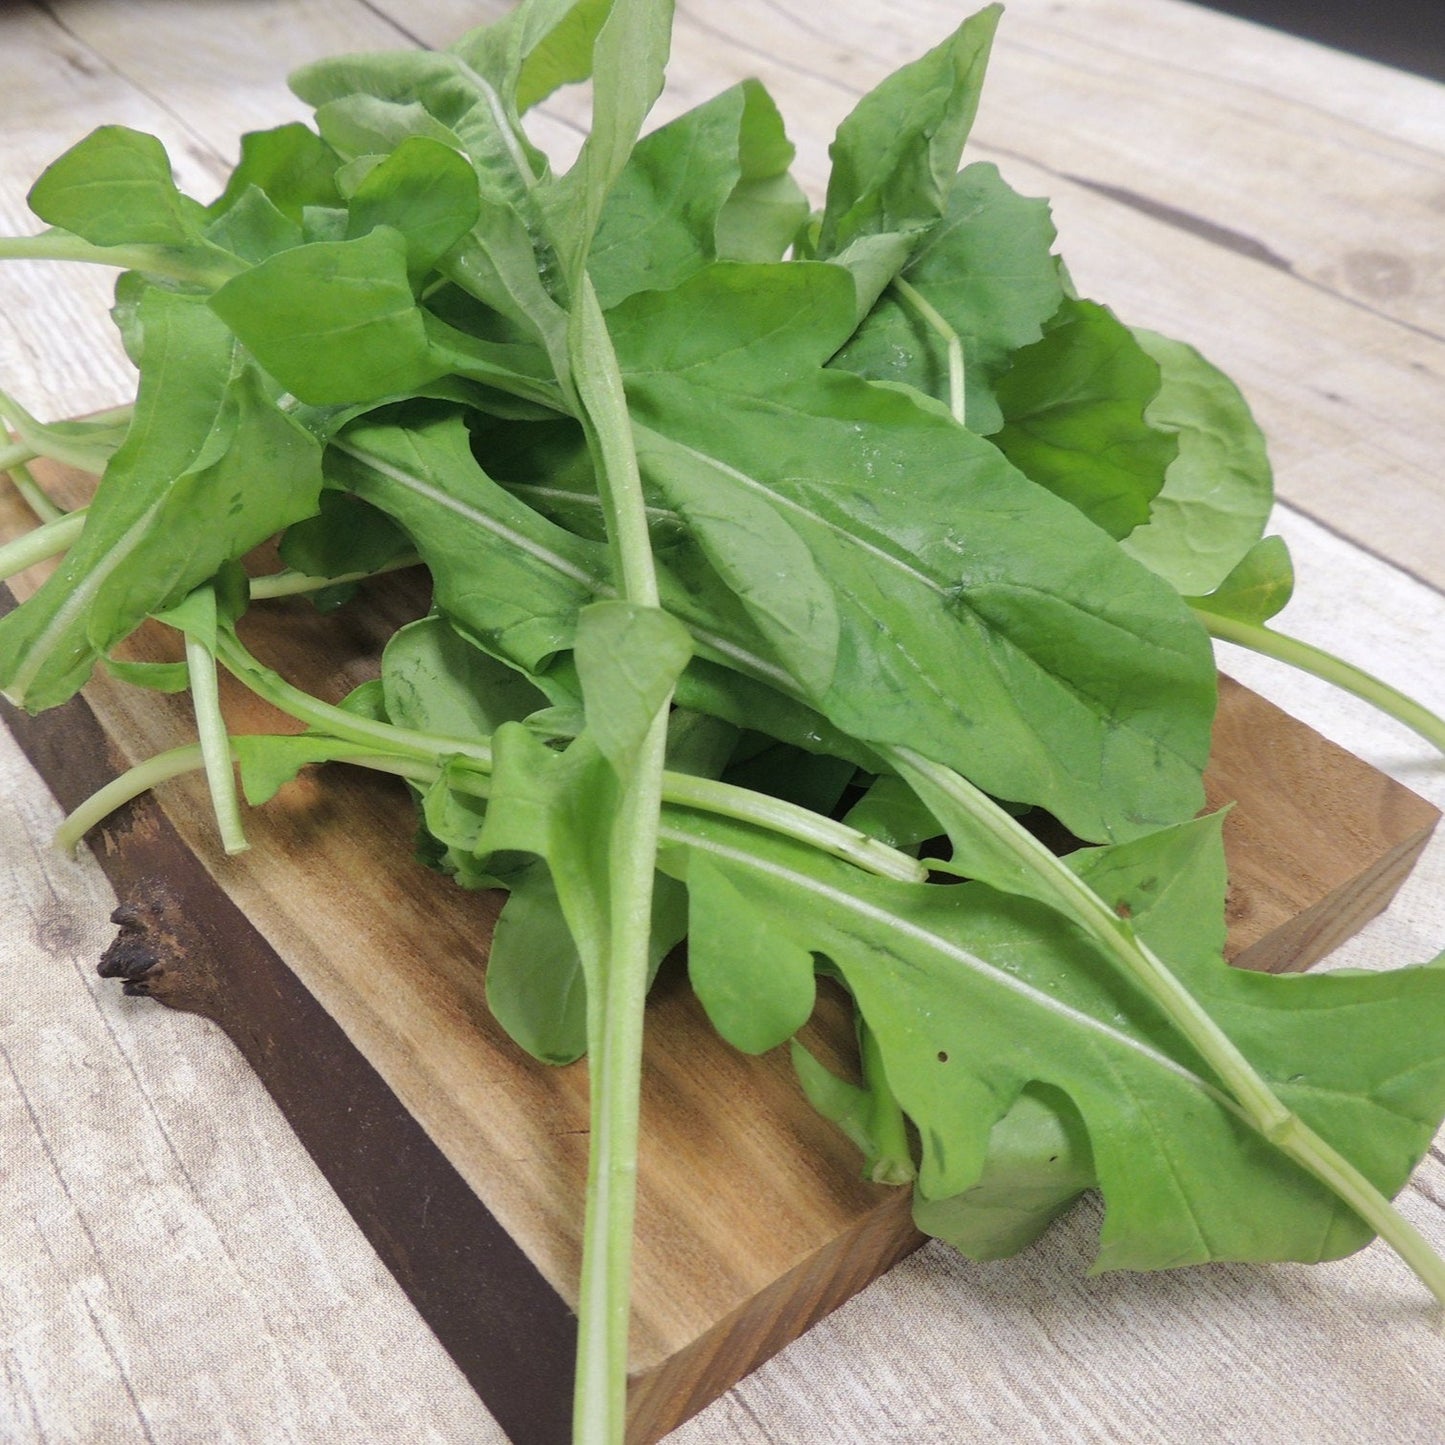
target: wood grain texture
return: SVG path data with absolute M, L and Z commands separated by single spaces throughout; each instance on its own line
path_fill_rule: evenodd
M 1278 36 L 1175 0 L 1152 0 L 1142 24 L 1138 0 L 1013 0 L 1001 28 L 971 154 L 996 161 L 1017 188 L 1053 198 L 1063 251 L 1082 287 L 1135 322 L 1186 335 L 1241 382 L 1271 435 L 1284 499 L 1438 588 L 1445 585 L 1438 537 L 1445 535 L 1445 488 L 1434 460 L 1445 448 L 1445 254 L 1438 240 L 1445 194 L 1445 89 Z M 198 0 L 180 16 L 169 0 L 68 0 L 6 16 L 6 45 L 22 81 L 5 108 L 21 118 L 15 155 L 0 174 L 0 223 L 23 229 L 22 187 L 45 160 L 97 122 L 117 119 L 155 131 L 171 146 L 182 185 L 205 197 L 214 190 L 241 131 L 305 114 L 283 82 L 293 66 L 339 50 L 443 43 L 504 8 L 500 0 L 332 0 L 304 4 L 294 0 Z M 959 21 L 953 0 L 908 0 L 885 9 L 843 0 L 823 19 L 803 0 L 740 0 L 723 8 L 693 0 L 680 6 L 670 84 L 657 113 L 663 119 L 750 74 L 762 77 L 778 97 L 799 150 L 798 176 L 821 197 L 832 129 L 865 89 Z M 15 269 L 16 305 L 0 308 L 0 360 L 22 358 L 33 405 L 79 410 L 111 403 L 123 394 L 117 348 L 96 316 L 104 282 L 84 281 L 79 303 L 44 283 L 45 268 Z M 586 94 L 564 91 L 537 114 L 537 138 L 564 163 L 576 150 Z M 37 343 L 83 326 L 98 367 L 79 375 L 76 351 Z
M 1022 189 L 1051 196 L 1075 274 L 1128 318 L 1188 335 L 1241 378 L 1270 430 L 1284 493 L 1302 510 L 1430 585 L 1420 586 L 1305 527 L 1305 556 L 1354 592 L 1293 607 L 1285 619 L 1411 685 L 1431 686 L 1439 616 L 1442 427 L 1438 252 L 1429 246 L 1430 177 L 1440 175 L 1445 91 L 1164 0 L 1012 0 L 1005 21 L 975 148 Z M 113 1021 L 59 1050 L 68 1023 L 12 999 L 0 1021 L 11 1074 L 34 1107 L 4 1139 L 21 1191 L 9 1203 L 43 1222 L 44 1251 L 10 1249 L 0 1433 L 18 1439 L 193 1440 L 198 1420 L 237 1440 L 480 1439 L 488 1433 L 385 1307 L 345 1314 L 361 1285 L 337 1283 L 342 1229 L 326 1222 L 324 1200 L 286 1175 L 279 1143 L 233 1139 L 236 1216 L 244 1190 L 295 1202 L 240 1226 L 240 1246 L 220 1232 L 226 1201 L 189 1185 L 226 1151 L 200 1131 L 168 1153 L 187 1121 L 174 1108 L 141 1164 L 145 1226 L 186 1242 L 138 1270 L 127 1257 L 129 1201 L 96 1181 L 100 1145 L 119 1134 L 114 1097 L 87 1094 L 88 1069 L 118 1043 Z M 1385 1262 L 1271 1276 L 1233 1270 L 1174 1281 L 1079 1281 L 1091 1225 L 1082 1218 L 1042 1257 L 982 1275 L 931 1250 L 894 1275 L 870 1312 L 851 1310 L 719 1408 L 690 1440 L 849 1444 L 861 1438 L 1052 1440 L 1082 1432 L 1115 1439 L 1429 1440 L 1442 1360 L 1415 1340 L 1394 1304 L 1410 1288 Z M 22 194 L 40 165 L 95 123 L 120 119 L 164 136 L 186 189 L 207 196 L 241 128 L 294 115 L 280 78 L 292 65 L 339 47 L 444 40 L 495 7 L 463 0 L 251 1 L 63 0 L 0 8 L 7 85 L 0 97 L 0 226 L 30 230 Z M 958 6 L 919 0 L 878 7 L 840 0 L 819 36 L 816 8 L 785 0 L 775 5 L 686 5 L 677 34 L 687 101 L 759 70 L 777 90 L 816 194 L 830 128 L 865 85 L 957 23 Z M 85 411 L 123 398 L 129 375 L 103 316 L 109 278 L 85 271 L 58 287 L 53 266 L 0 266 L 0 380 L 43 415 Z M 224 1052 L 204 1037 L 156 1057 L 127 1055 L 126 1104 L 154 1114 L 169 1081 L 223 1065 Z M 1439 863 L 1364 956 L 1401 962 L 1439 947 Z M 147 1338 L 182 1339 L 173 1322 L 207 1313 L 221 1292 L 240 1302 L 245 1323 L 229 1343 L 191 1341 L 184 1372 L 148 1357 Z M 346 1318 L 377 1362 L 403 1348 L 431 1390 L 370 1388 L 327 1325 Z M 1442 1167 L 1431 1161 L 1405 1207 L 1438 1231 Z M 42 913 L 25 969 L 47 969 L 61 944 L 59 921 Z M 575 115 L 559 110 L 540 125 L 560 156 L 576 145 Z M 1062 89 L 1056 102 L 1008 79 L 1025 63 Z M 1384 755 L 1439 788 L 1404 743 Z M 250 1245 L 263 1217 L 278 1240 L 275 1260 Z M 54 869 L 24 873 L 33 888 L 63 893 Z M 313 1232 L 288 1247 L 280 1215 Z M 1278 1383 L 1287 1374 L 1295 1390 L 1282 1421 Z M 177 1232 L 199 1216 L 205 1246 Z M 1326 701 L 1319 714 L 1336 726 L 1343 710 Z M 1354 723 L 1352 747 L 1379 734 Z M 321 1342 L 303 1351 L 288 1329 Z
M 558 1299 L 575 1306 L 588 1140 L 586 1066 L 549 1070 L 524 1057 L 490 1018 L 483 995 L 486 948 L 498 898 L 464 893 L 410 859 L 411 805 L 401 785 L 333 766 L 305 776 L 247 819 L 253 849 L 230 858 L 219 851 L 200 777 L 178 780 L 158 793 L 165 820 L 108 824 L 96 846 L 112 868 L 133 953 L 111 968 L 164 1002 L 215 1018 L 233 1036 L 291 1117 L 351 1098 L 374 1070 L 481 1204 L 483 1219 L 514 1243 Z M 855 1151 L 802 1100 L 783 1050 L 754 1060 L 729 1049 L 713 1033 L 679 971 L 665 969 L 651 1001 L 644 1079 L 631 1375 L 632 1439 L 649 1442 L 676 1426 L 920 1244 L 905 1194 L 860 1181 Z M 1248 692 L 1230 684 L 1224 692 L 1207 786 L 1212 806 L 1231 805 L 1231 954 L 1276 970 L 1305 967 L 1389 902 L 1438 819 L 1432 807 Z M 376 672 L 381 646 L 394 627 L 425 610 L 426 595 L 416 574 L 382 579 L 341 612 L 323 616 L 302 599 L 255 607 L 244 621 L 248 646 L 284 676 L 333 701 Z M 485 1331 L 440 1333 L 502 1420 L 526 1422 L 517 1439 L 561 1438 L 523 1400 L 557 1398 L 535 1379 L 565 1382 L 571 1354 L 549 1307 L 538 1307 L 533 1359 L 550 1358 L 540 1377 L 476 1365 L 517 1342 L 520 1325 L 502 1302 L 513 1292 L 491 1282 L 476 1288 Z M 192 728 L 185 701 L 128 688 L 98 674 L 85 697 L 108 745 L 126 765 L 189 740 Z M 850 1013 L 838 997 L 826 995 L 806 1037 L 813 1051 L 840 1072 L 853 1070 Z M 79 787 L 65 756 L 96 756 L 96 742 L 62 716 L 22 735 L 43 738 L 42 771 Z M 237 989 L 213 955 L 252 930 L 305 990 L 288 992 L 281 968 L 245 944 L 265 985 Z M 222 694 L 233 733 L 291 730 L 293 725 L 237 686 Z M 369 1180 L 365 1161 L 330 1167 L 326 1123 L 301 1122 L 302 1134 L 347 1201 Z M 362 1202 L 380 1248 L 418 1228 L 415 1217 Z M 435 1285 L 409 1248 L 402 1252 L 403 1281 L 424 1312 L 439 1310 Z M 149 662 L 175 657 L 173 636 L 156 625 L 133 638 L 129 655 Z M 49 465 L 38 470 L 51 495 L 79 505 L 90 480 Z M 340 1030 L 335 1045 L 307 1047 L 312 998 Z M 24 525 L 9 498 L 0 525 Z M 22 597 L 34 575 L 15 579 Z

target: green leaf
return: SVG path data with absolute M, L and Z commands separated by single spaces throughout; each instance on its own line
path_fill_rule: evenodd
M 916 791 L 899 777 L 890 775 L 877 778 L 865 794 L 845 815 L 845 823 L 895 847 L 913 847 L 940 835 L 944 829 Z
M 768 741 L 743 760 L 728 768 L 725 777 L 728 782 L 792 802 L 817 813 L 831 816 L 858 770 L 853 761 L 779 742 Z
M 241 137 L 240 157 L 220 196 L 205 209 L 213 222 L 240 204 L 250 191 L 258 191 L 286 219 L 299 228 L 306 208 L 342 204 L 334 177 L 341 158 L 317 133 L 298 121 L 266 130 L 247 133 Z
M 494 1018 L 518 1045 L 540 1061 L 563 1066 L 583 1056 L 587 1048 L 587 992 L 582 962 L 565 920 L 549 870 L 539 860 L 509 878 L 509 892 L 492 935 L 487 960 L 486 998 Z
M 473 457 L 466 427 L 456 414 L 430 415 L 406 426 L 364 421 L 347 428 L 327 453 L 330 478 L 392 517 L 405 531 L 433 574 L 439 608 L 490 650 L 534 674 L 557 652 L 571 647 L 580 608 L 610 590 L 605 546 L 575 538 L 511 496 L 483 471 Z
M 1043 339 L 1015 354 L 1011 368 L 997 380 L 995 391 L 1006 422 L 992 439 L 1010 460 L 1035 481 L 1071 503 L 1112 536 L 1123 537 L 1149 519 L 1149 509 L 1179 451 L 1174 434 L 1151 425 L 1146 414 L 1160 388 L 1160 367 L 1110 311 L 1092 302 L 1068 300 Z
M 949 188 L 945 216 L 926 236 L 899 274 L 931 304 L 960 337 L 963 346 L 967 425 L 981 435 L 996 432 L 1004 422 L 992 386 L 1014 352 L 1041 340 L 1044 326 L 1057 312 L 1065 295 L 1051 250 L 1055 235 L 1047 202 L 1024 199 L 1007 186 L 993 165 L 980 163 L 964 169 Z M 832 364 L 874 380 L 906 383 L 947 404 L 951 393 L 946 341 L 892 289 L 883 294 Z
M 472 739 L 490 737 L 504 722 L 518 721 L 547 706 L 547 698 L 524 675 L 500 662 L 465 639 L 442 616 L 430 616 L 399 628 L 388 641 L 381 662 L 386 716 L 395 724 L 444 738 Z
M 878 1184 L 909 1184 L 917 1177 L 902 1114 L 883 1080 L 867 1078 L 870 1059 L 876 1055 L 876 1044 L 859 1021 L 865 1078 L 861 1086 L 836 1077 L 794 1038 L 791 1047 L 792 1062 L 807 1099 L 820 1114 L 835 1125 L 863 1154 L 863 1177 Z
M 714 225 L 718 259 L 757 262 L 780 261 L 809 218 L 809 199 L 789 172 L 795 153 L 774 100 L 759 82 L 750 79 L 742 83 L 744 105 L 739 143 L 740 178 Z
M 83 684 L 96 661 L 150 614 L 167 608 L 270 535 L 315 510 L 320 484 L 319 446 L 309 434 L 277 408 L 272 393 L 203 299 L 149 287 L 138 303 L 143 347 L 140 387 L 131 428 L 108 466 L 87 516 L 85 528 L 59 568 L 27 602 L 0 622 L 0 683 L 11 698 L 35 710 L 64 700 Z
M 375 401 L 416 390 L 444 374 L 447 365 L 433 356 L 427 330 L 408 281 L 408 245 L 403 235 L 386 225 L 364 236 L 340 242 L 318 242 L 282 252 L 228 281 L 211 299 L 211 305 L 273 377 L 301 401 L 317 406 Z
M 11 397 L 0 391 L 0 420 L 35 454 L 51 458 L 84 471 L 96 473 L 103 471 L 123 440 L 131 420 L 130 408 L 100 418 L 64 420 L 50 423 L 40 422 Z
M 105 657 L 102 661 L 105 671 L 122 682 L 173 695 L 185 691 L 190 685 L 189 668 L 185 662 L 157 663 L 128 660 Z
M 520 115 L 564 85 L 582 82 L 591 76 L 597 35 L 612 8 L 612 0 L 526 0 L 501 19 L 470 32 L 451 47 L 470 67 L 489 78 Z
M 794 153 L 772 100 L 757 82 L 748 80 L 641 138 L 607 197 L 587 264 L 602 307 L 610 308 L 635 291 L 674 287 L 718 257 L 772 262 L 780 258 L 807 216 L 807 201 L 787 172 Z
M 258 264 L 278 252 L 303 244 L 306 238 L 302 225 L 284 214 L 259 187 L 249 186 L 206 227 L 205 234 L 210 241 L 250 264 Z
M 587 706 L 587 728 L 600 750 L 620 776 L 626 776 L 635 755 L 691 656 L 691 639 L 684 625 L 660 609 L 618 600 L 595 602 L 580 612 L 575 642 L 576 667 Z
M 408 538 L 387 515 L 350 494 L 327 488 L 320 495 L 317 515 L 298 522 L 286 530 L 279 547 L 280 560 L 288 567 L 309 577 L 328 578 L 382 570 L 412 552 Z
M 593 83 L 592 123 L 576 161 L 567 174 L 543 185 L 542 200 L 547 226 L 562 262 L 563 272 L 574 285 L 580 278 L 609 192 L 630 158 L 646 117 L 662 88 L 671 35 L 672 0 L 614 0 L 596 36 L 592 63 Z
M 465 158 L 447 146 L 422 136 L 404 140 L 393 152 L 368 171 L 349 198 L 348 238 L 352 239 L 369 234 L 379 227 L 390 227 L 406 239 L 408 272 L 414 284 L 432 270 L 477 221 L 480 206 L 476 174 Z
M 691 983 L 713 1026 L 727 1042 L 747 1053 L 762 1053 L 788 1041 L 809 1019 L 815 1003 L 814 965 L 806 925 L 799 935 L 750 909 L 729 878 L 702 853 L 688 860 L 689 934 L 688 966 Z
M 1263 623 L 1281 611 L 1290 599 L 1293 588 L 1293 568 L 1287 545 L 1282 537 L 1268 536 L 1259 540 L 1240 561 L 1211 594 L 1189 599 L 1192 605 L 1201 611 L 1251 624 Z
M 715 266 L 674 292 L 634 296 L 613 315 L 644 476 L 690 530 L 793 679 L 799 697 L 865 744 L 919 747 L 998 797 L 1045 805 L 1083 838 L 1125 837 L 1193 813 L 1200 805 L 1199 777 L 1207 752 L 1215 673 L 1206 637 L 1173 594 L 1075 513 L 1020 477 L 991 446 L 908 395 L 817 366 L 817 351 L 851 311 L 851 287 L 837 267 L 796 262 L 774 267 Z
M 926 1201 L 958 1196 L 986 1177 L 992 1132 L 1026 1090 L 1040 1086 L 1065 1093 L 1083 1121 L 1107 1207 L 1099 1268 L 1162 1268 L 1211 1259 L 1320 1259 L 1347 1253 L 1364 1243 L 1365 1227 L 1335 1197 L 1246 1126 L 1187 1043 L 1145 998 L 1049 908 L 978 885 L 897 884 L 864 876 L 775 839 L 748 838 L 717 820 L 679 819 L 664 827 L 664 868 L 689 877 L 700 852 L 731 882 L 731 902 L 754 915 L 745 926 L 735 910 L 725 927 L 744 939 L 773 926 L 826 958 L 850 990 L 878 1044 L 889 1087 L 917 1129 L 921 1148 L 920 1192 Z M 1391 1193 L 1428 1145 L 1445 1102 L 1445 1067 L 1436 1045 L 1445 1017 L 1445 970 L 1439 966 L 1364 977 L 1274 977 L 1230 969 L 1185 906 L 1208 891 L 1212 916 L 1222 916 L 1222 866 L 1216 818 L 1090 855 L 1082 865 L 1104 896 L 1172 920 L 1154 934 L 1185 982 L 1288 1103 Z
M 342 92 L 337 98 L 317 105 L 316 123 L 326 143 L 341 157 L 348 161 L 388 153 L 411 138 L 427 138 L 445 145 L 461 145 L 460 137 L 418 102 L 392 101 L 371 94 Z
M 1058 1089 L 1027 1085 L 1010 1109 L 990 1130 L 985 1166 L 977 1183 L 958 1195 L 932 1200 L 916 1190 L 913 1211 L 914 1224 L 923 1232 L 941 1239 L 971 1259 L 986 1261 L 1009 1257 L 1031 1244 L 1096 1181 L 1087 1132 L 1078 1112 Z
M 863 237 L 892 234 L 911 235 L 927 228 L 943 214 L 946 191 L 958 169 L 959 159 L 977 109 L 979 94 L 1001 8 L 992 4 L 963 23 L 947 41 L 890 76 L 864 98 L 840 126 L 830 150 L 832 168 L 818 243 L 819 257 L 834 257 Z
M 639 141 L 608 194 L 587 262 L 601 306 L 608 309 L 635 291 L 672 287 L 717 257 L 716 232 L 720 214 L 742 178 L 739 145 L 745 105 L 744 87 L 738 86 L 672 121 Z
M 385 757 L 385 750 L 379 747 L 372 749 L 350 742 L 340 743 L 335 737 L 307 732 L 293 735 L 273 734 L 240 734 L 231 736 L 231 748 L 239 768 L 245 800 L 252 806 L 260 806 L 274 798 L 279 791 L 309 766 L 334 760 L 340 755 L 355 757 L 367 755 Z
M 202 242 L 198 220 L 202 208 L 177 190 L 165 148 L 156 137 L 117 124 L 99 127 L 51 164 L 32 188 L 28 198 L 32 211 L 43 220 L 101 246 L 135 245 L 186 246 Z
M 1177 435 L 1179 454 L 1167 469 L 1163 489 L 1153 500 L 1148 521 L 1124 538 L 1124 549 L 1160 574 L 1184 595 L 1199 596 L 1216 588 L 1260 540 L 1273 505 L 1273 479 L 1264 439 L 1238 387 L 1190 346 L 1149 331 L 1135 329 L 1135 338 L 1161 369 L 1162 388 L 1145 413 L 1149 424 Z

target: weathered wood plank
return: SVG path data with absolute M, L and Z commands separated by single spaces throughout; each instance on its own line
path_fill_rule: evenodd
M 177 895 L 160 879 L 158 906 L 129 862 L 124 873 L 141 916 L 206 918 L 232 907 L 258 932 L 383 1079 L 558 1297 L 575 1304 L 587 1156 L 588 1104 L 585 1067 L 546 1070 L 524 1057 L 491 1019 L 483 994 L 486 945 L 499 902 L 493 894 L 466 895 L 410 858 L 411 809 L 403 788 L 338 768 L 307 776 L 247 818 L 253 849 L 231 858 L 219 851 L 201 778 L 178 779 L 158 792 L 169 827 L 206 870 L 220 896 Z M 904 1193 L 861 1182 L 853 1148 L 803 1102 L 783 1050 L 755 1060 L 732 1052 L 714 1035 L 680 975 L 664 974 L 651 1005 L 644 1085 L 632 1350 L 635 1439 L 650 1439 L 677 1424 L 917 1244 Z M 1387 903 L 1428 838 L 1437 816 L 1430 806 L 1238 687 L 1227 688 L 1208 785 L 1212 805 L 1236 804 L 1228 832 L 1232 866 L 1231 951 L 1261 968 L 1303 968 Z M 333 701 L 375 672 L 381 644 L 398 623 L 426 608 L 426 593 L 399 576 L 369 590 L 366 600 L 327 618 L 300 600 L 254 608 L 246 620 L 248 644 L 265 663 Z M 124 762 L 135 762 L 188 740 L 193 730 L 184 699 L 144 693 L 98 676 L 87 691 L 90 707 Z M 219 1008 L 213 968 L 166 950 L 158 995 L 218 1018 L 240 1039 L 256 1027 L 241 993 Z M 847 1009 L 831 998 L 814 1021 L 809 1046 L 837 1069 L 850 1068 L 851 1025 Z M 237 686 L 222 694 L 234 733 L 294 729 Z M 151 661 L 175 656 L 173 635 L 154 627 L 132 644 L 132 654 Z M 72 506 L 85 499 L 87 479 L 46 466 L 48 487 Z M 104 834 L 103 853 L 122 856 L 137 845 L 128 822 Z M 318 1069 L 312 1088 L 345 1094 L 353 1087 L 343 1069 Z M 18 502 L 0 500 L 0 528 L 21 526 Z M 249 1050 L 265 1078 L 275 1069 L 265 1048 Z M 306 1098 L 287 1078 L 277 1098 Z M 36 573 L 15 580 L 23 597 Z

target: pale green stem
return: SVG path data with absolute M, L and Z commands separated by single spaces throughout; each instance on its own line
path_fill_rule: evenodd
M 1243 622 L 1194 608 L 1197 617 L 1215 638 L 1239 645 L 1312 674 L 1364 700 L 1420 735 L 1437 749 L 1445 754 L 1445 721 L 1408 696 L 1373 675 L 1317 647 L 1258 624 Z
M 185 648 L 192 702 L 203 761 L 214 812 L 223 846 L 227 854 L 233 855 L 248 849 L 241 815 L 228 731 L 220 705 L 216 659 L 208 647 L 191 633 L 185 633 Z
M 372 570 L 347 573 L 331 577 L 318 577 L 289 569 L 252 578 L 249 584 L 249 595 L 252 600 L 265 600 L 306 594 L 337 586 L 364 581 L 377 576 L 419 565 L 421 560 L 417 554 L 411 554 Z
M 244 267 L 216 249 L 217 260 L 210 264 L 179 248 L 141 244 L 100 247 L 64 231 L 51 231 L 32 236 L 0 237 L 0 260 L 43 260 L 84 262 L 140 271 L 183 283 L 217 289 Z
M 233 633 L 223 630 L 218 634 L 216 656 L 219 662 L 250 689 L 283 712 L 332 737 L 430 763 L 437 763 L 438 755 L 466 757 L 491 772 L 492 752 L 489 743 L 459 739 L 440 739 L 436 736 L 363 717 L 314 697 L 291 684 L 251 656 Z
M 55 834 L 55 843 L 67 852 L 74 852 L 84 835 L 118 809 L 161 783 L 205 766 L 200 744 L 195 742 L 160 753 L 131 768 L 89 796 L 65 818 Z
M 25 442 L 15 441 L 0 447 L 0 472 L 10 472 L 17 466 L 23 466 L 35 460 L 41 454 Z
M 891 284 L 905 304 L 911 309 L 945 342 L 949 385 L 949 409 L 955 420 L 961 425 L 965 423 L 965 364 L 961 338 L 952 326 L 927 299 L 924 295 L 900 276 L 895 276 Z
M 1164 1013 L 1217 1075 L 1255 1130 L 1347 1204 L 1412 1268 L 1441 1304 L 1445 1304 L 1445 1260 L 1355 1166 L 1290 1111 L 1260 1074 L 1173 973 L 1099 894 L 1015 819 L 960 775 L 905 748 L 891 750 L 902 769 L 912 769 L 958 804 L 994 846 L 1011 854 L 1039 881 L 1044 882 L 1056 907 L 1081 926 Z
M 928 876 L 928 868 L 918 860 L 863 833 L 796 804 L 716 780 L 668 771 L 664 773 L 662 795 L 664 802 L 730 818 L 806 844 L 881 876 L 904 882 L 924 882 Z
M 54 522 L 64 518 L 68 515 L 65 510 L 54 503 L 35 479 L 26 463 L 13 463 L 8 469 L 13 484 L 17 492 L 42 524 Z
M 64 552 L 79 536 L 84 526 L 85 516 L 84 511 L 76 511 L 43 523 L 0 547 L 0 581 L 6 580 L 34 565 Z
M 926 880 L 927 868 L 916 859 L 842 823 L 791 803 L 724 782 L 665 770 L 661 797 L 670 805 L 730 818 L 815 848 L 876 875 L 908 883 Z M 361 717 L 311 697 L 254 659 L 232 634 L 221 633 L 216 656 L 240 681 L 281 711 L 326 735 L 405 759 L 429 772 L 424 777 L 434 781 L 446 760 L 462 756 L 481 775 L 490 776 L 493 755 L 488 743 L 429 734 Z M 456 786 L 485 798 L 486 787 L 459 776 Z
M 611 832 L 609 933 L 599 987 L 588 990 L 589 1069 L 592 1129 L 579 1307 L 578 1361 L 574 1387 L 574 1440 L 583 1445 L 621 1445 L 625 1427 L 644 1007 L 648 985 L 652 895 L 660 818 L 669 698 L 661 703 L 620 792 Z M 593 285 L 580 267 L 568 335 L 570 378 L 589 435 L 621 597 L 639 606 L 658 607 L 659 594 L 636 451 L 620 370 Z
M 56 423 L 41 423 L 12 397 L 0 390 L 0 414 L 15 434 L 16 441 L 12 446 L 0 449 L 0 472 L 14 465 L 26 463 L 42 456 L 86 472 L 99 472 L 119 442 L 118 428 L 133 416 L 134 404 L 124 404 L 101 412 Z M 96 448 L 95 437 L 111 432 L 115 444 Z
M 55 834 L 55 845 L 72 854 L 85 835 L 119 808 L 164 782 L 205 767 L 201 744 L 192 743 L 162 752 L 134 766 L 89 796 L 65 818 Z M 423 783 L 434 782 L 440 775 L 440 769 L 433 765 L 410 758 L 380 756 L 370 752 L 351 752 L 343 745 L 330 757 L 330 761 L 356 764 Z M 485 785 L 477 789 L 485 797 Z

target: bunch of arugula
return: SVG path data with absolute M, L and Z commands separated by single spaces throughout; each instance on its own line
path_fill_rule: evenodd
M 659 960 L 686 935 L 691 982 L 719 1033 L 744 1051 L 791 1045 L 802 1088 L 860 1146 L 871 1178 L 913 1186 L 920 1226 L 980 1258 L 1016 1251 L 1091 1187 L 1106 1199 L 1099 1267 L 1339 1257 L 1381 1234 L 1445 1301 L 1445 1265 L 1390 1205 L 1445 1114 L 1445 965 L 1367 976 L 1263 977 L 1225 967 L 1220 818 L 1198 816 L 1216 685 L 1209 631 L 1327 670 L 1445 745 L 1438 719 L 1264 627 L 1290 594 L 1284 544 L 1263 534 L 1272 492 L 1262 441 L 1236 388 L 1188 346 L 1125 325 L 1071 288 L 1044 203 L 1019 197 L 988 164 L 958 169 L 999 14 L 992 6 L 864 98 L 838 131 L 825 207 L 810 215 L 776 106 L 752 81 L 639 138 L 662 85 L 672 14 L 667 0 L 530 0 L 444 52 L 351 56 L 306 67 L 292 81 L 317 122 L 248 135 L 230 182 L 209 206 L 180 194 L 159 141 L 120 126 L 97 130 L 49 167 L 30 196 L 45 233 L 0 241 L 0 252 L 120 266 L 114 315 L 140 377 L 134 406 L 94 420 L 43 424 L 0 395 L 15 441 L 1 453 L 41 525 L 0 552 L 0 575 L 63 553 L 49 581 L 0 624 L 0 686 L 32 711 L 65 701 L 100 664 L 136 685 L 191 689 L 200 741 L 137 767 L 68 820 L 70 842 L 124 798 L 186 768 L 206 768 L 225 846 L 245 846 L 233 764 L 257 804 L 311 762 L 343 760 L 403 775 L 415 786 L 431 861 L 467 886 L 509 890 L 487 965 L 490 1005 L 519 1044 L 553 1064 L 589 1055 L 593 1117 L 576 1406 L 579 1439 L 621 1437 L 643 1002 Z M 333 705 L 286 682 L 247 653 L 235 625 L 250 604 L 302 591 L 339 606 L 367 576 L 421 562 L 434 585 L 432 612 L 392 636 L 377 679 Z M 591 78 L 594 123 L 573 167 L 554 175 L 520 118 L 559 86 Z M 822 974 L 855 1002 L 862 1081 L 837 1079 L 797 1043 Z M 296 736 L 229 736 L 216 699 L 219 667 L 307 726 Z M 24 471 L 40 455 L 104 472 L 89 508 L 61 514 Z M 149 616 L 185 634 L 185 664 L 121 663 L 113 649 Z M 1060 859 L 1025 826 L 1032 810 L 1059 820 L 1082 844 Z M 248 579 L 239 559 L 279 533 L 284 571 Z

